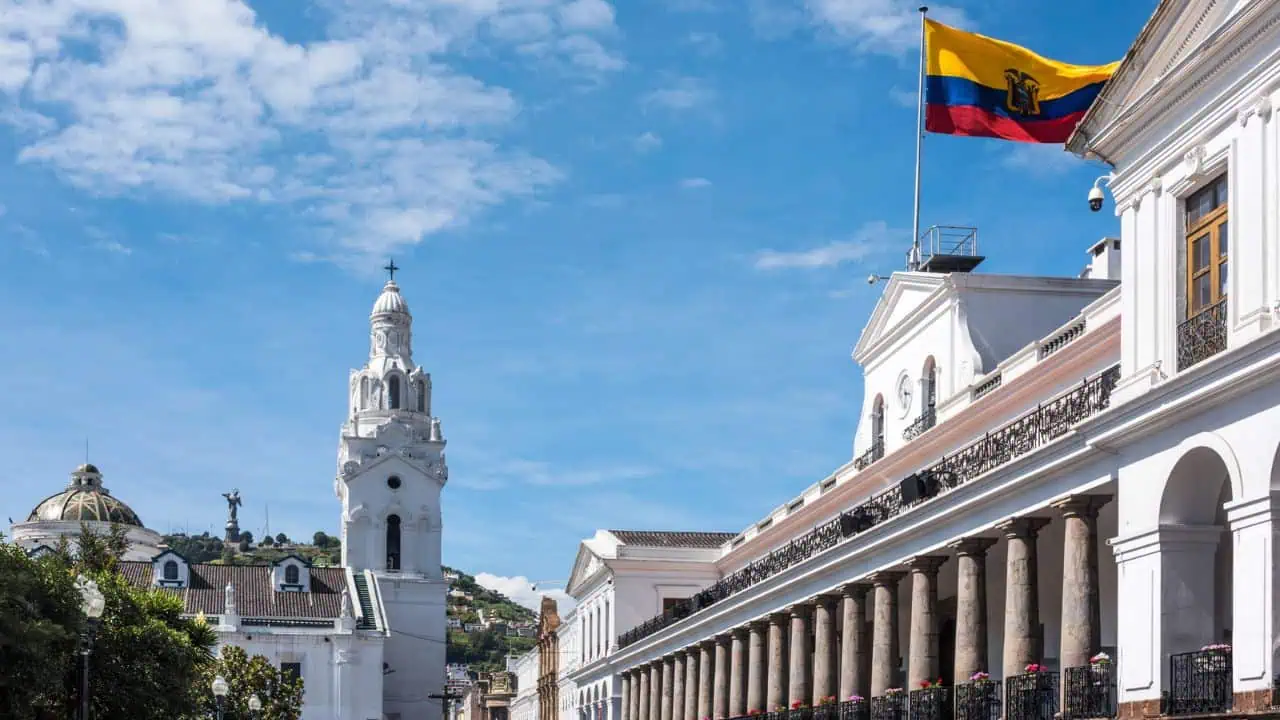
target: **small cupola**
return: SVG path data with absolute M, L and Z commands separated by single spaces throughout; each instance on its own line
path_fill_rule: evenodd
M 279 560 L 272 566 L 272 585 L 278 592 L 309 592 L 309 576 L 310 564 L 303 558 L 295 554 L 290 554 Z

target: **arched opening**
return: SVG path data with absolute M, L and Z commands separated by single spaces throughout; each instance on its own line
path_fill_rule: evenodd
M 1199 446 L 1187 451 L 1175 464 L 1166 482 L 1160 504 L 1162 558 L 1163 638 L 1166 654 L 1170 656 L 1194 651 L 1211 644 L 1230 644 L 1232 639 L 1233 569 L 1232 545 L 1224 505 L 1232 499 L 1232 484 L 1227 464 L 1214 448 Z
M 176 561 L 172 560 L 169 560 L 164 563 L 163 570 L 163 579 L 166 580 L 173 581 L 178 579 L 178 565 Z
M 931 355 L 926 360 L 921 380 L 922 388 L 922 414 L 930 419 L 926 421 L 931 427 L 934 416 L 937 399 L 937 379 L 936 362 Z
M 370 390 L 368 377 L 362 377 L 360 380 L 360 402 L 359 404 L 361 408 L 367 408 L 369 405 L 369 396 Z
M 295 585 L 299 584 L 299 577 L 300 575 L 298 566 L 290 564 L 285 568 L 285 584 Z
M 387 516 L 386 527 L 386 570 L 399 570 L 401 566 L 401 521 L 398 515 Z
M 883 456 L 884 450 L 885 420 L 885 403 L 882 395 L 877 395 L 873 403 L 872 416 L 871 415 L 872 427 L 872 457 L 877 459 Z
M 418 380 L 415 384 L 416 412 L 426 412 L 426 383 L 422 380 Z
M 398 409 L 401 407 L 400 394 L 400 380 L 398 376 L 392 375 L 387 380 L 387 407 L 390 409 Z

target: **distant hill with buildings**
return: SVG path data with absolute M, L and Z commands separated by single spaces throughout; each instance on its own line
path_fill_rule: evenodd
M 444 567 L 445 578 L 451 582 L 447 598 L 448 636 L 447 663 L 467 665 L 471 672 L 491 672 L 506 669 L 506 656 L 523 654 L 535 646 L 537 616 L 533 611 L 518 604 L 501 594 L 485 588 L 476 583 L 474 576 L 452 568 Z

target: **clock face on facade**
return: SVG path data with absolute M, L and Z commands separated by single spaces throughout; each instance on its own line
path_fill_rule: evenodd
M 910 412 L 912 405 L 911 403 L 914 391 L 914 383 L 911 377 L 904 371 L 898 378 L 895 396 L 896 395 L 902 417 L 904 417 Z

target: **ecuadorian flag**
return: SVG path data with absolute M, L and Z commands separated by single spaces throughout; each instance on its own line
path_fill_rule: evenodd
M 925 129 L 935 133 L 999 138 L 1025 142 L 1064 143 L 1120 63 L 1095 66 L 1071 65 L 1048 59 L 1022 47 L 926 20 L 926 51 L 927 55 Z

